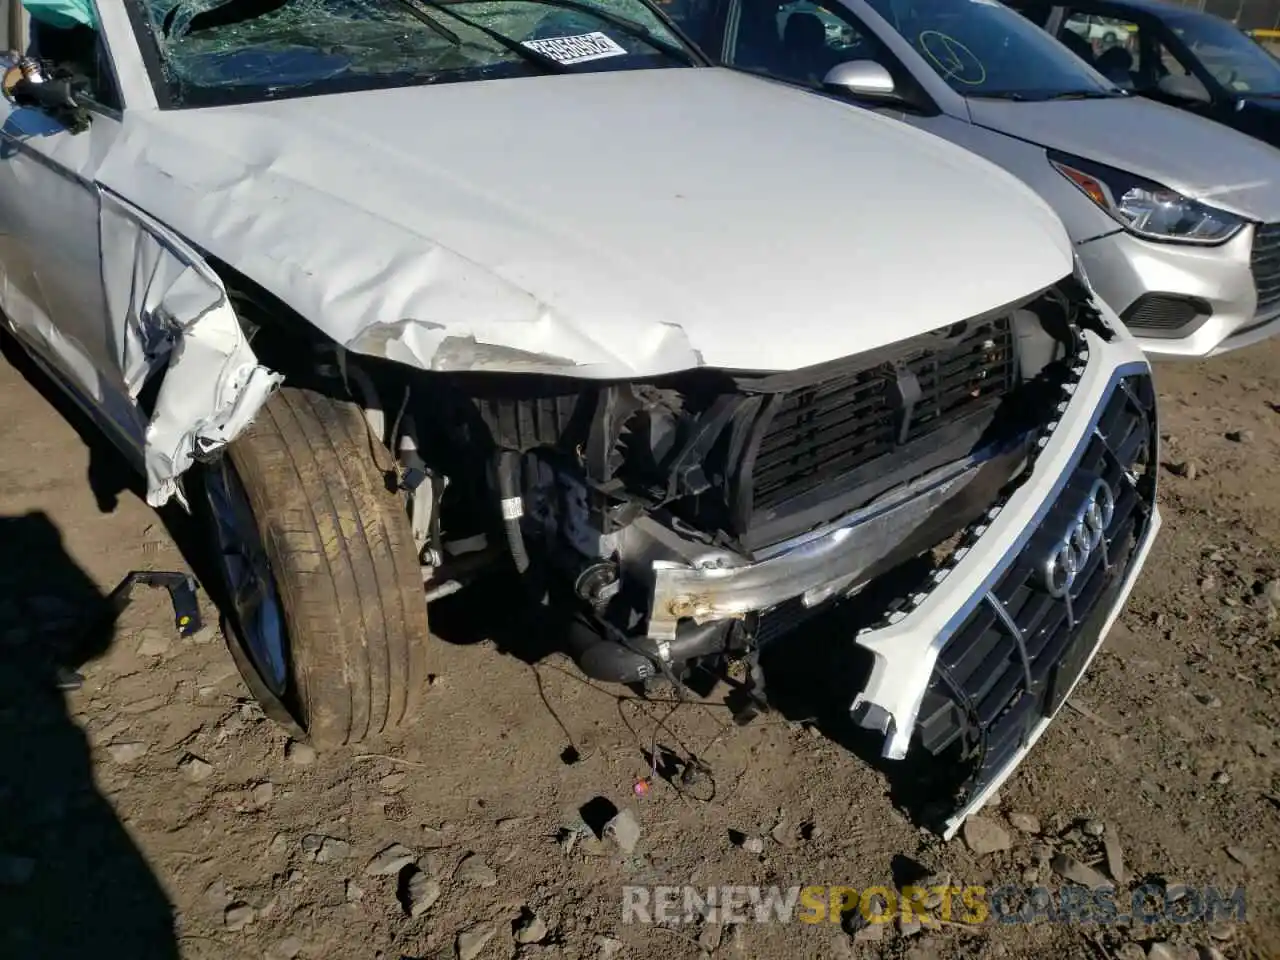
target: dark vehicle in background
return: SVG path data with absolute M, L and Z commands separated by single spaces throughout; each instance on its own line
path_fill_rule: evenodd
M 1206 13 L 1155 0 L 1089 0 L 1065 5 L 1013 0 L 1008 4 L 1047 30 L 1112 81 L 1140 95 L 1210 118 L 1275 146 L 1280 146 L 1280 61 L 1228 21 Z

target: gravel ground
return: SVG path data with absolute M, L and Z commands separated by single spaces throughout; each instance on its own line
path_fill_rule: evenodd
M 605 957 L 957 957 L 1280 957 L 1280 702 L 1280 485 L 1280 341 L 1208 363 L 1157 367 L 1162 398 L 1164 531 L 1128 609 L 1066 711 L 990 806 L 951 844 L 920 830 L 898 807 L 866 744 L 811 725 L 793 710 L 733 728 L 719 696 L 676 708 L 582 680 L 559 655 L 545 655 L 532 628 L 508 618 L 469 620 L 459 608 L 437 616 L 432 682 L 419 728 L 394 743 L 318 756 L 262 717 L 237 676 L 207 605 L 203 630 L 180 640 L 165 591 L 140 588 L 112 630 L 93 629 L 89 612 L 130 569 L 185 570 L 181 519 L 149 511 L 111 453 L 82 439 L 73 416 L 24 365 L 0 361 L 0 912 L 0 957 L 240 958 Z M 1123 925 L 899 923 L 861 927 L 822 922 L 648 925 L 622 922 L 622 887 L 634 884 L 887 886 L 895 890 L 922 877 L 959 886 L 1044 885 L 1055 891 L 1089 868 L 1129 889 L 1150 881 L 1174 900 L 1180 885 L 1246 889 L 1247 921 Z M 644 798 L 632 793 L 655 745 L 661 757 L 700 757 L 704 774 L 679 788 L 658 778 Z M 57 656 L 83 664 L 81 688 L 58 693 L 52 664 Z M 594 831 L 617 807 L 624 812 L 616 831 Z

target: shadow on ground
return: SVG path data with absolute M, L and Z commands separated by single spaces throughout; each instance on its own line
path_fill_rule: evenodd
M 162 959 L 177 956 L 172 909 L 151 869 L 96 786 L 86 736 L 71 720 L 58 682 L 57 666 L 74 669 L 101 653 L 111 641 L 111 622 L 102 618 L 105 598 L 66 552 L 58 529 L 43 512 L 0 518 L 0 957 Z

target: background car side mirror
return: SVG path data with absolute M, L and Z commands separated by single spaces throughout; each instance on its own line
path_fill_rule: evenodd
M 868 60 L 856 60 L 837 64 L 823 78 L 823 87 L 831 91 L 844 93 L 863 100 L 903 103 L 905 99 L 898 91 L 890 73 L 882 64 Z
M 1157 82 L 1157 89 L 1168 97 L 1183 101 L 1195 103 L 1211 103 L 1211 97 L 1205 86 L 1197 77 L 1190 75 L 1175 75 L 1171 74 L 1163 77 Z
M 36 108 L 65 126 L 72 134 L 82 132 L 89 127 L 91 115 L 82 103 L 72 80 L 65 77 L 47 77 L 36 62 L 25 58 L 19 64 L 5 72 L 1 86 L 6 97 L 18 106 Z

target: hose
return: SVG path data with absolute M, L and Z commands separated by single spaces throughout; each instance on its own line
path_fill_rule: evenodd
M 523 574 L 529 569 L 530 561 L 521 526 L 520 519 L 523 513 L 523 499 L 520 487 L 520 468 L 521 456 L 517 451 L 503 450 L 497 454 L 496 476 L 504 529 L 510 553 L 518 573 Z

